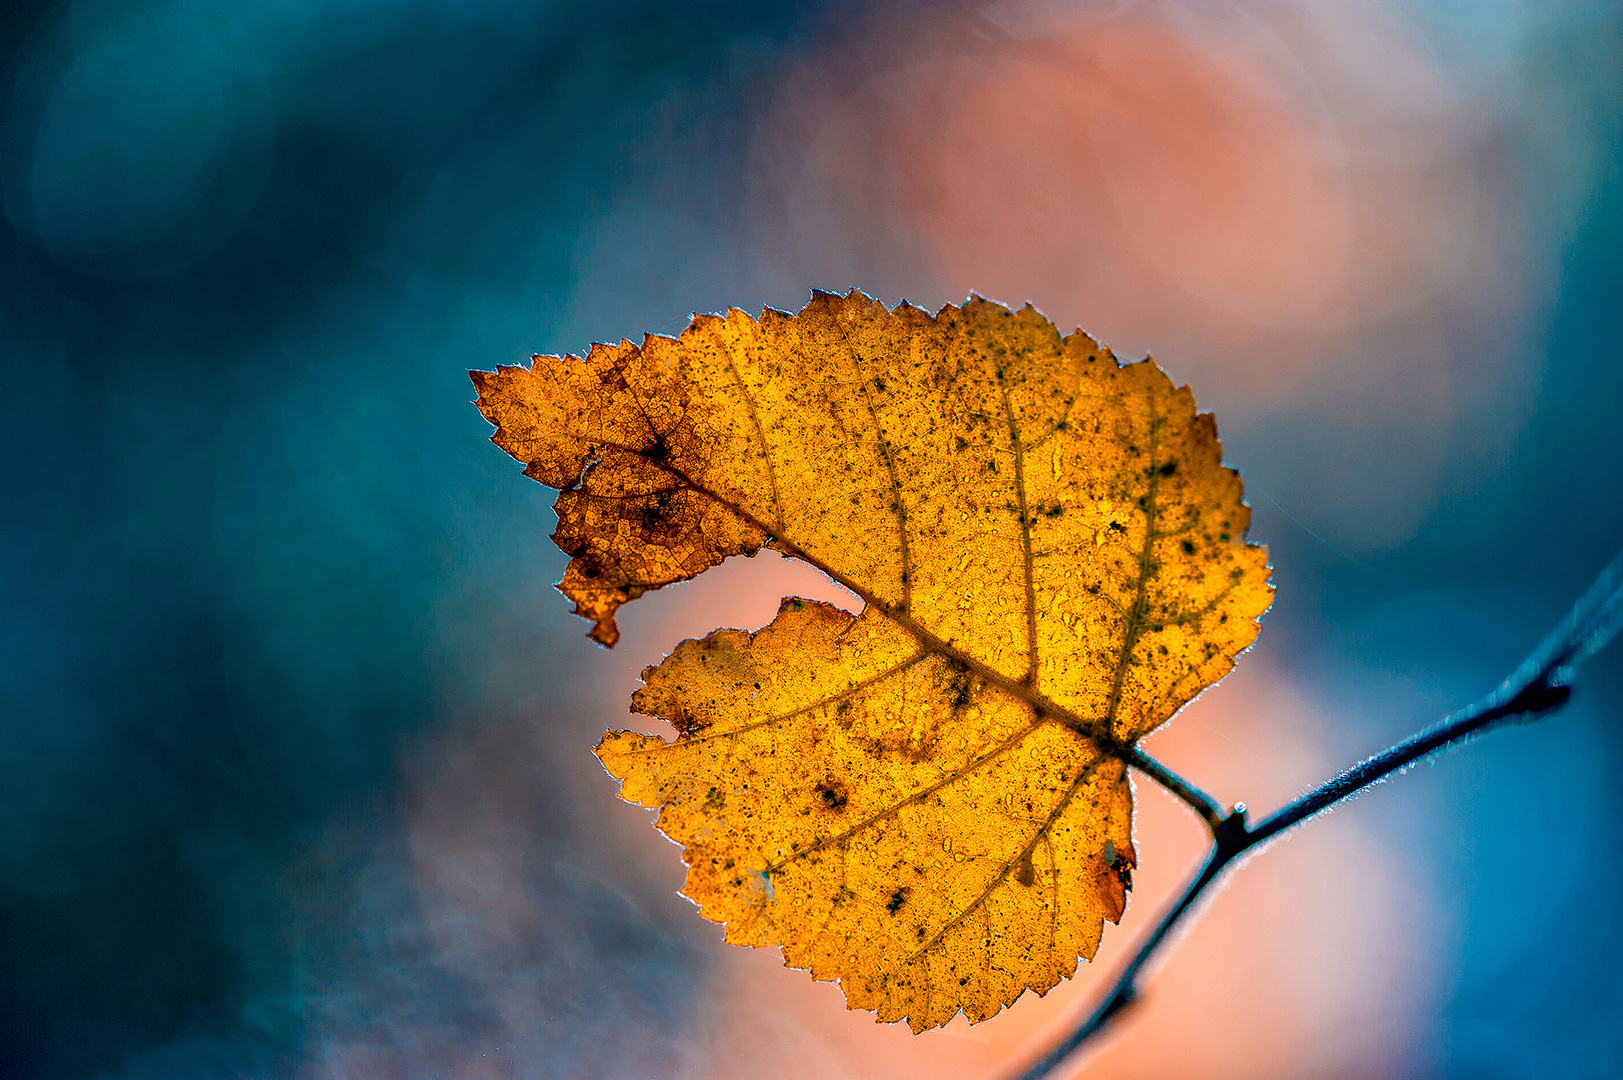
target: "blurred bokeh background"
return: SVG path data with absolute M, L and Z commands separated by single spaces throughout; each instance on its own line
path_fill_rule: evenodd
M 593 647 L 559 595 L 549 495 L 487 441 L 464 371 L 683 325 L 692 310 L 800 306 L 813 286 L 937 306 L 976 291 L 1085 328 L 1127 357 L 1150 353 L 1215 413 L 1273 556 L 1279 599 L 1239 671 L 1153 738 L 1152 750 L 1223 797 L 1261 810 L 1492 687 L 1623 543 L 1623 175 L 1623 9 L 1597 0 L 857 2 L 853 0 L 6 0 L 0 13 L 0 973 L 0 1076 L 81 1078 L 981 1078 L 1025 1062 L 1072 1019 L 1201 852 L 1198 824 L 1140 784 L 1141 871 L 1127 917 L 1076 979 L 985 1024 L 915 1036 L 845 1010 L 837 989 L 730 946 L 678 896 L 679 854 L 624 803 L 588 751 L 651 664 L 684 635 L 768 621 L 781 594 L 831 595 L 831 585 L 772 556 L 738 561 L 630 607 L 614 653 Z M 1247 863 L 1158 972 L 1150 997 L 1082 1071 L 1095 1077 L 1583 1077 L 1623 1072 L 1623 661 L 1616 646 L 1585 670 L 1572 708 L 1551 721 L 1497 733 L 1382 786 Z

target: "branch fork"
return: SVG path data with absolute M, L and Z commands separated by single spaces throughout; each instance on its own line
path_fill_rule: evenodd
M 1239 856 L 1424 757 L 1470 739 L 1499 724 L 1536 720 L 1560 710 L 1571 699 L 1571 682 L 1578 666 L 1605 646 L 1623 625 L 1623 556 L 1617 556 L 1542 643 L 1493 693 L 1326 781 L 1251 826 L 1245 804 L 1237 803 L 1228 812 L 1212 797 L 1135 746 L 1127 753 L 1127 763 L 1187 804 L 1208 825 L 1213 845 L 1203 866 L 1138 947 L 1093 1011 L 1042 1057 L 1018 1075 L 1019 1080 L 1046 1080 L 1079 1049 L 1093 1042 L 1141 997 L 1141 972 L 1168 942 L 1170 935 Z

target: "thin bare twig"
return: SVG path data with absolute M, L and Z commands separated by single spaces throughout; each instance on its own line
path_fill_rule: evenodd
M 1240 855 L 1437 750 L 1468 740 L 1497 724 L 1518 718 L 1535 719 L 1560 709 L 1571 698 L 1571 681 L 1577 667 L 1607 644 L 1623 626 L 1623 557 L 1622 553 L 1610 563 L 1562 621 L 1541 644 L 1492 694 L 1317 786 L 1251 827 L 1242 803 L 1225 817 L 1211 798 L 1136 749 L 1129 762 L 1192 806 L 1212 828 L 1214 843 L 1205 864 L 1140 945 L 1094 1011 L 1053 1048 L 1021 1074 L 1018 1080 L 1044 1080 L 1079 1048 L 1100 1034 L 1125 1010 L 1138 1000 L 1140 975 L 1202 896 Z

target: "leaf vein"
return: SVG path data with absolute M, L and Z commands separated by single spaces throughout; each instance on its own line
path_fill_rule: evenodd
M 1018 426 L 1002 371 L 998 369 L 998 376 L 1002 401 L 1014 454 L 1014 471 L 1019 523 L 1022 546 L 1028 666 L 1023 681 L 1031 685 L 1036 685 L 1038 671 L 1037 620 L 1031 526 L 1024 472 L 1024 456 Z
M 823 838 L 806 847 L 793 852 L 786 858 L 767 865 L 764 872 L 771 874 L 805 856 L 841 843 L 966 777 L 1013 748 L 1048 721 L 1047 717 L 1036 717 L 1020 730 L 962 768 L 878 811 L 847 829 Z
M 1153 557 L 1157 503 L 1158 482 L 1161 474 L 1155 464 L 1160 425 L 1165 419 L 1163 415 L 1151 412 L 1148 436 L 1148 456 L 1150 461 L 1144 506 L 1145 520 L 1145 535 L 1139 558 L 1139 571 L 1135 589 L 1135 599 L 1126 618 L 1127 623 L 1112 679 L 1105 720 L 1112 742 L 1117 740 L 1116 730 L 1123 691 L 1131 657 L 1146 624 L 1144 619 L 1148 579 Z
M 998 874 L 967 907 L 951 919 L 907 958 L 907 964 L 932 948 L 974 911 L 981 907 L 994 891 L 1005 882 L 1018 865 L 1035 850 L 1037 844 L 1045 838 L 1055 822 L 1084 784 L 1107 758 L 1102 755 L 1078 774 L 1054 808 L 1014 859 L 1006 861 Z
M 711 333 L 716 339 L 717 346 L 726 360 L 728 368 L 743 400 L 759 444 L 767 475 L 776 522 L 780 529 L 787 529 L 774 460 L 759 415 L 756 401 L 744 382 L 731 353 L 726 344 L 712 326 Z
M 625 751 L 627 757 L 663 751 L 675 746 L 683 746 L 731 737 L 796 718 L 851 698 L 896 675 L 904 672 L 930 656 L 927 652 L 921 652 L 889 668 L 849 687 L 845 690 L 788 712 L 718 732 L 696 732 L 680 735 L 674 741 L 640 750 Z
M 877 596 L 871 589 L 804 549 L 781 531 L 764 522 L 744 508 L 699 483 L 679 468 L 667 461 L 656 463 L 691 490 L 713 500 L 746 523 L 771 539 L 777 550 L 806 562 L 849 590 L 915 638 L 927 651 L 940 655 L 1031 706 L 1038 713 L 1057 720 L 1081 735 L 1109 748 L 1109 752 L 1117 756 L 1125 755 L 1130 748 L 1116 740 L 1110 728 L 1086 719 L 1042 694 L 1034 688 L 995 669 L 923 627 L 905 611 Z M 609 449 L 630 449 L 616 444 L 603 444 Z

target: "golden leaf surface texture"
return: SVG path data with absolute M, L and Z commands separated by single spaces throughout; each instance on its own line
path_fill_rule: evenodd
M 1125 365 L 1080 331 L 1064 338 L 1043 315 L 975 298 L 933 314 L 904 303 L 892 310 L 857 292 L 816 295 L 801 313 L 698 315 L 680 336 L 594 346 L 584 358 L 536 356 L 531 367 L 471 373 L 495 442 L 558 493 L 556 542 L 572 558 L 560 587 L 605 646 L 616 642 L 615 609 L 642 594 L 766 546 L 813 564 L 863 600 L 861 614 L 791 598 L 759 633 L 720 629 L 648 669 L 631 708 L 674 724 L 676 740 L 613 730 L 596 750 L 628 801 L 659 810 L 658 827 L 685 848 L 687 895 L 738 944 L 781 947 L 786 963 L 841 984 L 849 1004 L 924 1031 L 957 1015 L 983 1021 L 1030 989 L 1043 993 L 1097 952 L 1104 919 L 1119 920 L 1135 862 L 1125 755 L 1133 743 L 1230 670 L 1271 600 L 1266 548 L 1245 542 L 1249 517 L 1238 474 L 1223 466 L 1214 420 L 1150 361 Z

